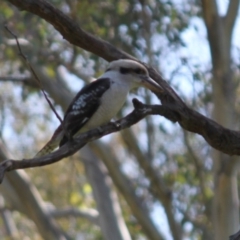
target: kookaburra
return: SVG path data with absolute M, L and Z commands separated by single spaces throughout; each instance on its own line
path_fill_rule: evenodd
M 59 146 L 60 147 L 68 141 L 68 137 L 65 133 L 67 132 L 69 136 L 75 136 L 79 134 L 95 128 L 107 123 L 115 116 L 122 107 L 130 90 L 142 86 L 156 92 L 162 91 L 162 88 L 153 80 L 149 76 L 147 69 L 141 64 L 132 60 L 117 60 L 111 62 L 104 74 L 95 81 L 87 85 L 81 89 L 72 101 L 67 110 L 64 116 L 63 123 L 64 128 L 61 125 L 57 128 L 49 142 L 37 153 L 36 157 L 40 157 L 49 153 Z

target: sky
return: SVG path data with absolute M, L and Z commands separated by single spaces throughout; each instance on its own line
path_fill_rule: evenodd
M 190 27 L 183 32 L 182 37 L 185 43 L 186 41 L 187 48 L 183 48 L 176 52 L 170 53 L 168 57 L 169 61 L 164 65 L 160 67 L 166 69 L 164 73 L 166 79 L 168 76 L 176 66 L 177 63 L 172 60 L 177 59 L 175 55 L 179 56 L 186 57 L 191 60 L 191 64 L 197 63 L 201 63 L 203 68 L 209 68 L 210 61 L 210 54 L 207 40 L 206 35 L 206 31 L 204 23 L 198 18 L 193 18 L 191 21 Z M 157 204 L 152 212 L 152 217 L 157 225 L 164 233 L 166 237 L 166 240 L 172 240 L 167 221 L 164 211 L 160 204 Z M 180 90 L 184 93 L 186 97 L 193 94 L 192 87 L 186 79 L 185 76 L 177 75 L 174 81 L 175 84 L 182 83 L 179 84 Z M 236 50 L 237 46 L 240 50 L 240 19 L 239 14 L 234 28 L 233 39 L 233 55 L 235 58 L 239 58 L 238 53 Z M 230 0 L 218 0 L 220 14 L 224 14 L 226 11 L 226 7 Z M 12 133 L 8 133 L 9 137 L 11 137 Z M 75 83 L 81 84 L 80 80 Z M 199 31 L 196 31 L 196 26 Z M 191 228 L 191 225 L 186 227 Z M 7 135 L 5 139 L 8 139 Z M 178 0 L 181 2 L 183 0 Z M 76 85 L 74 84 L 74 85 L 76 89 Z
M 203 68 L 210 68 L 211 59 L 210 58 L 210 53 L 207 39 L 207 35 L 205 26 L 202 20 L 198 18 L 192 18 L 189 29 L 186 29 L 182 35 L 182 38 L 186 44 L 188 48 L 183 48 L 176 52 L 171 53 L 168 57 L 170 61 L 165 61 L 165 67 L 163 62 L 161 62 L 161 68 L 166 70 L 164 73 L 164 77 L 168 80 L 169 75 L 176 66 L 179 56 L 186 57 L 191 60 L 192 66 L 195 62 L 201 64 Z M 152 216 L 156 224 L 162 231 L 166 237 L 166 240 L 171 240 L 173 239 L 170 232 L 165 214 L 163 209 L 160 204 L 157 204 L 152 212 Z M 233 44 L 232 53 L 234 60 L 239 62 L 240 57 L 239 52 L 235 50 L 238 48 L 240 49 L 240 13 L 239 13 L 234 27 L 233 38 Z M 179 86 L 179 90 L 187 97 L 193 95 L 193 88 L 186 79 L 186 75 L 177 75 L 173 82 Z M 218 2 L 219 11 L 221 15 L 225 14 L 227 6 L 228 6 L 229 0 L 217 0 Z M 190 224 L 185 226 L 189 231 L 192 228 Z M 199 31 L 196 31 L 196 26 Z

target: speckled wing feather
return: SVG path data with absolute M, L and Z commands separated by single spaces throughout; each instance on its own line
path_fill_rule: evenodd
M 110 79 L 106 78 L 102 78 L 93 82 L 81 89 L 72 101 L 67 110 L 65 114 L 63 122 L 65 130 L 72 136 L 73 136 L 84 127 L 84 126 L 96 111 L 101 103 L 100 99 L 104 92 L 109 89 L 110 85 Z M 61 146 L 68 141 L 65 135 L 60 142 L 59 146 Z

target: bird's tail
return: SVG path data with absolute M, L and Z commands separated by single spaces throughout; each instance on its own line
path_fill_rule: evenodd
M 59 143 L 59 142 L 52 139 L 34 156 L 36 157 L 41 157 L 46 155 L 50 153 L 56 148 L 58 147 Z
M 59 144 L 63 136 L 63 132 L 61 126 L 59 126 L 54 133 L 52 137 L 45 145 L 35 156 L 36 157 L 41 157 L 46 155 L 50 153 L 59 146 Z

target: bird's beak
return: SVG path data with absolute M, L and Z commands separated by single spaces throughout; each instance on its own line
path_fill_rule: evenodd
M 157 92 L 163 92 L 163 88 L 151 78 L 148 76 L 143 76 L 141 77 L 142 81 L 142 85 L 150 90 Z

